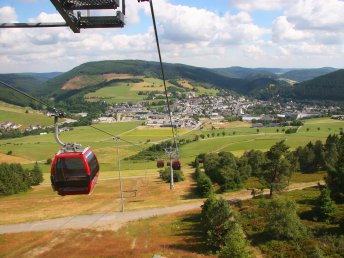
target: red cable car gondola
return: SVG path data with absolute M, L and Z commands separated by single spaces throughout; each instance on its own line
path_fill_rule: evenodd
M 70 150 L 63 149 L 57 153 L 52 163 L 51 172 L 51 181 L 54 191 L 57 191 L 59 195 L 65 195 L 88 194 L 92 192 L 95 186 L 98 179 L 99 171 L 99 164 L 97 159 L 95 155 L 89 147 L 82 150 L 78 150 L 74 149 Z
M 163 168 L 164 166 L 164 160 L 158 160 L 157 163 L 157 168 Z
M 172 162 L 172 166 L 173 170 L 180 170 L 181 168 L 181 164 L 179 160 L 173 160 Z

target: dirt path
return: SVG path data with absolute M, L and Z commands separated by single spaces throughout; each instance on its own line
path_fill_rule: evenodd
M 67 217 L 26 223 L 5 225 L 0 225 L 0 234 L 25 232 L 58 230 L 71 229 L 82 229 L 84 228 L 100 230 L 116 230 L 128 222 L 131 221 L 153 217 L 168 214 L 200 208 L 204 201 L 198 201 L 196 202 L 176 206 L 141 210 L 121 212 L 110 212 L 101 214 L 85 215 Z M 251 191 L 243 190 L 242 191 L 231 193 L 225 196 L 228 201 L 246 200 L 252 198 Z M 292 184 L 287 191 L 299 190 L 317 185 L 319 182 L 312 182 L 306 183 Z

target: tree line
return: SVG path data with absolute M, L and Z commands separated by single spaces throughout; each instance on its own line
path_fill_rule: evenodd
M 31 170 L 28 169 L 24 169 L 20 164 L 14 163 L 0 163 L 0 196 L 11 195 L 16 194 L 20 192 L 25 192 L 32 188 L 30 186 L 39 185 L 43 180 L 43 175 L 41 170 L 37 162 Z

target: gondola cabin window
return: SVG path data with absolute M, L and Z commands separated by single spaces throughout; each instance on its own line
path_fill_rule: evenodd
M 58 158 L 55 164 L 55 175 L 60 176 L 67 179 L 67 178 L 71 178 L 75 179 L 79 177 L 79 178 L 86 177 L 88 176 L 87 172 L 85 169 L 84 163 L 82 158 L 67 158 L 69 159 L 63 158 Z

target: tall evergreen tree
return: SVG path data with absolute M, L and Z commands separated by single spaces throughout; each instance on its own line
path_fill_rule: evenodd
M 225 237 L 229 231 L 230 227 L 230 219 L 233 215 L 233 214 L 228 204 L 228 202 L 223 199 L 217 200 L 214 195 L 211 195 L 204 203 L 202 206 L 201 218 L 201 222 L 204 234 L 207 241 L 207 245 L 213 250 L 216 251 L 220 249 L 225 243 Z
M 287 158 L 288 152 L 289 147 L 285 143 L 284 141 L 280 141 L 271 147 L 270 150 L 266 154 L 268 161 L 263 168 L 263 172 L 259 176 L 259 180 L 262 186 L 270 189 L 270 197 L 272 197 L 274 191 L 282 191 L 289 183 L 292 171 L 291 170 L 292 166 Z
M 328 187 L 330 191 L 330 194 L 333 200 L 334 200 L 338 203 L 344 203 L 344 166 L 341 166 L 334 169 L 329 170 L 325 179 Z
M 326 221 L 328 222 L 334 219 L 337 209 L 335 202 L 331 199 L 329 190 L 327 187 L 320 190 L 320 195 L 318 199 L 316 208 L 314 210 L 316 214 L 314 215 L 322 221 Z

